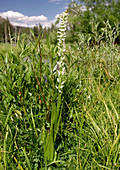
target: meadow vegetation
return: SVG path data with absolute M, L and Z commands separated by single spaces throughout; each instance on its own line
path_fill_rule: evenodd
M 13 52 L 11 53 L 17 54 L 17 50 L 16 45 L 13 45 L 9 43 L 0 43 L 0 54 L 1 52 L 4 56 L 7 52 Z
M 57 44 L 51 44 L 49 36 L 43 37 L 41 32 L 37 38 L 31 29 L 31 38 L 27 35 L 18 38 L 16 46 L 10 45 L 10 49 L 5 50 L 6 43 L 2 49 L 1 47 L 0 56 L 0 142 L 0 170 L 9 170 L 22 169 L 36 170 L 40 169 L 47 170 L 62 170 L 71 169 L 75 170 L 104 169 L 120 169 L 120 105 L 120 49 L 119 45 L 115 44 L 115 40 L 119 34 L 119 29 L 113 29 L 107 20 L 100 34 L 97 33 L 98 22 L 95 24 L 91 23 L 94 35 L 79 33 L 77 35 L 77 39 L 74 43 L 64 44 L 65 51 L 58 55 L 59 49 Z M 55 69 L 57 63 L 64 54 L 64 65 L 65 69 L 64 80 L 64 86 L 62 86 L 62 92 L 59 92 L 57 88 L 60 68 Z
M 0 81 L 1 81 L 0 86 L 1 99 L 0 110 L 0 142 L 1 146 L 0 151 L 0 169 L 84 169 L 119 169 L 120 165 L 120 160 L 119 156 L 120 150 L 120 145 L 119 141 L 120 137 L 120 120 L 119 116 L 120 86 L 119 61 L 120 57 L 119 46 L 112 44 L 110 41 L 101 43 L 98 47 L 97 45 L 91 47 L 82 33 L 79 35 L 79 39 L 77 43 L 66 47 L 65 58 L 66 79 L 63 90 L 63 93 L 60 95 L 55 87 L 57 83 L 57 75 L 54 71 L 58 56 L 57 55 L 57 47 L 50 44 L 48 36 L 44 42 L 47 49 L 47 60 L 44 60 L 43 55 L 45 51 L 41 37 L 35 38 L 33 33 L 34 40 L 28 41 L 28 43 L 25 42 L 26 37 L 18 42 L 19 52 L 9 51 L 5 54 L 1 52 Z

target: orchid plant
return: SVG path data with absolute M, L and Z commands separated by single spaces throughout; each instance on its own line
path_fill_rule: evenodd
M 58 36 L 57 34 L 58 42 L 57 46 L 58 48 L 58 57 L 59 61 L 58 59 L 56 66 L 54 67 L 57 68 L 57 75 L 58 75 L 57 79 L 58 85 L 55 87 L 58 89 L 59 93 L 62 93 L 62 90 L 64 86 L 65 80 L 65 70 L 64 61 L 65 57 L 64 53 L 65 51 L 64 42 L 65 44 L 66 30 L 67 24 L 68 12 L 66 11 L 64 12 L 60 15 L 60 25 L 58 33 L 57 31 Z

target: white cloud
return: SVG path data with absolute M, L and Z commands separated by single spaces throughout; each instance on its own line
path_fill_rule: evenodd
M 16 22 L 12 22 L 12 25 L 17 26 L 27 27 L 28 25 L 24 23 L 17 24 L 19 23 Z M 31 27 L 33 26 L 28 26 Z
M 60 14 L 57 14 L 53 20 L 50 20 L 44 23 L 43 27 L 51 27 L 51 24 L 54 24 L 58 18 Z
M 1 16 L 5 18 L 7 18 L 7 17 L 16 19 L 19 18 L 23 18 L 24 16 L 24 15 L 18 12 L 8 11 L 6 12 L 0 13 Z
M 21 13 L 12 11 L 8 11 L 6 12 L 0 13 L 0 17 L 1 16 L 6 19 L 8 17 L 12 25 L 17 26 L 33 27 L 34 25 L 38 25 L 40 23 L 43 27 L 50 26 L 52 22 L 53 23 L 54 23 L 56 19 L 54 19 L 50 21 L 49 22 L 47 17 L 43 15 L 37 16 L 26 16 Z

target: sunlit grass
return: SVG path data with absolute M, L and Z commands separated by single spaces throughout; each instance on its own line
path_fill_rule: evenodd
M 8 52 L 12 52 L 16 54 L 17 52 L 16 44 L 12 45 L 9 43 L 0 43 L 0 53 L 4 54 Z
M 16 46 L 12 46 L 9 44 L 0 44 L 1 48 L 0 77 L 0 91 L 1 95 L 0 112 L 0 168 L 5 169 L 76 169 L 119 169 L 120 165 L 119 152 L 120 147 L 119 143 L 120 135 L 119 123 L 120 119 L 119 109 L 120 93 L 120 68 L 119 64 L 120 54 L 117 46 L 105 43 L 100 45 L 99 47 L 94 46 L 92 47 L 87 46 L 85 42 L 82 44 L 73 44 L 70 48 L 68 43 L 66 46 L 65 58 L 66 76 L 66 81 L 63 89 L 63 93 L 60 95 L 55 87 L 57 80 L 57 76 L 53 68 L 55 67 L 57 59 L 57 51 L 56 47 L 50 44 L 48 36 L 47 40 L 37 40 L 33 39 L 27 43 L 24 41 L 19 41 L 19 52 L 17 52 Z M 27 55 L 31 60 L 23 60 Z M 44 62 L 45 56 L 48 60 L 48 62 Z

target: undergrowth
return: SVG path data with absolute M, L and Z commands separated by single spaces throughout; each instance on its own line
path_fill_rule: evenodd
M 1 99 L 0 107 L 0 169 L 6 170 L 17 169 L 56 169 L 60 170 L 73 169 L 79 170 L 80 169 L 119 169 L 120 165 L 120 160 L 119 156 L 120 152 L 120 120 L 119 116 L 120 88 L 120 54 L 118 46 L 109 41 L 103 42 L 99 45 L 95 45 L 91 46 L 84 36 L 80 35 L 78 42 L 70 47 L 66 47 L 66 51 L 64 52 L 65 74 L 65 81 L 62 94 L 60 94 L 56 88 L 57 80 L 58 76 L 54 68 L 58 60 L 57 48 L 50 44 L 48 36 L 45 42 L 41 35 L 36 39 L 32 31 L 32 40 L 26 37 L 21 41 L 20 39 L 17 45 L 19 49 L 18 54 L 11 51 L 5 54 L 1 53 L 0 74 L 0 101 Z M 45 45 L 47 50 L 47 59 L 44 59 L 43 54 L 45 53 Z

